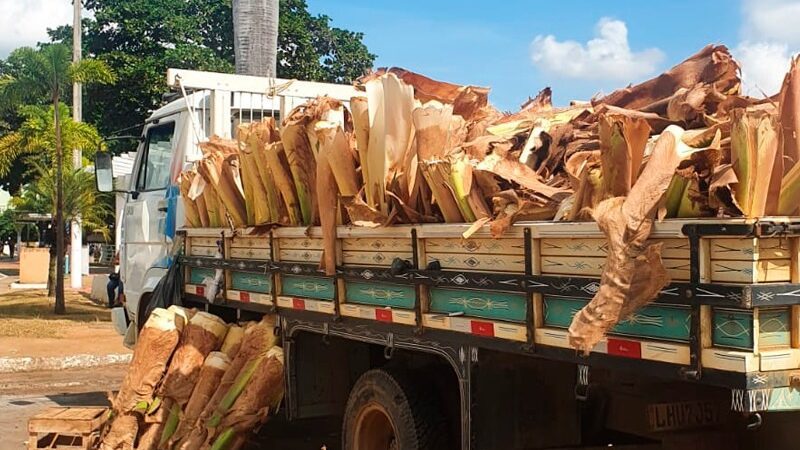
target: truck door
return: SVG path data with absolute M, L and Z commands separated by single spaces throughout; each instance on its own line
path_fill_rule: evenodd
M 126 294 L 132 306 L 137 303 L 145 287 L 147 271 L 152 267 L 166 267 L 167 243 L 165 232 L 165 221 L 167 213 L 166 190 L 170 182 L 170 173 L 176 142 L 175 136 L 176 122 L 163 120 L 148 127 L 133 177 L 131 189 L 135 193 L 129 195 L 124 214 L 123 247 L 121 268 Z

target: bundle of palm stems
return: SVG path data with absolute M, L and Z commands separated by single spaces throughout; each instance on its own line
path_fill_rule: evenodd
M 440 82 L 401 68 L 380 69 L 355 82 L 362 93 L 347 104 L 322 96 L 295 108 L 280 124 L 268 121 L 240 126 L 237 138 L 224 146 L 238 151 L 209 156 L 196 170 L 205 183 L 216 187 L 199 203 L 194 183 L 187 183 L 185 201 L 196 203 L 199 218 L 186 214 L 191 225 L 214 223 L 213 212 L 227 214 L 229 225 L 321 225 L 325 244 L 321 265 L 329 275 L 334 272 L 336 224 L 374 227 L 402 223 L 472 223 L 464 237 L 485 225 L 498 237 L 515 222 L 529 220 L 596 220 L 613 245 L 603 280 L 634 267 L 614 287 L 604 281 L 600 296 L 615 306 L 592 303 L 577 317 L 571 333 L 575 347 L 588 350 L 627 310 L 652 299 L 659 285 L 669 281 L 660 263 L 660 249 L 644 246 L 653 220 L 702 217 L 756 217 L 797 214 L 800 203 L 800 64 L 794 59 L 779 94 L 759 99 L 741 95 L 740 67 L 724 46 L 710 45 L 653 79 L 561 108 L 552 106 L 550 88 L 545 88 L 514 113 L 501 113 L 488 103 L 488 88 Z M 218 161 L 237 158 L 241 183 Z M 641 252 L 625 252 L 633 245 Z M 187 171 L 186 179 L 199 176 Z M 221 174 L 208 177 L 212 169 Z
M 130 449 L 167 450 L 181 449 L 186 450 L 209 449 L 229 450 L 241 448 L 252 434 L 277 408 L 283 396 L 283 355 L 274 335 L 274 319 L 266 316 L 261 322 L 238 325 L 228 325 L 214 315 L 173 306 L 168 309 L 156 309 L 147 321 L 139 338 L 130 367 L 120 390 L 112 402 L 111 416 L 97 448 L 104 450 Z

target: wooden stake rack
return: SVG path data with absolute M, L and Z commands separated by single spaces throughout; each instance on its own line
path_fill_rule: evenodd
M 224 298 L 230 305 L 243 309 L 299 313 L 332 323 L 380 323 L 417 336 L 442 332 L 456 339 L 470 338 L 486 346 L 592 364 L 654 364 L 671 376 L 744 390 L 770 389 L 770 399 L 742 402 L 742 411 L 785 409 L 800 409 L 800 393 L 789 388 L 791 378 L 800 376 L 800 218 L 666 220 L 656 225 L 650 239 L 662 244 L 662 258 L 673 280 L 654 302 L 624 319 L 595 349 L 588 360 L 579 358 L 568 344 L 567 328 L 574 314 L 596 294 L 607 250 L 603 235 L 594 222 L 533 222 L 517 224 L 496 240 L 485 227 L 466 239 L 461 236 L 470 226 L 459 224 L 437 224 L 369 229 L 341 226 L 337 232 L 337 275 L 328 278 L 318 268 L 323 246 L 319 228 L 278 228 L 256 236 L 252 230 L 186 229 L 187 243 L 182 263 L 186 266 L 186 293 L 196 300 L 203 294 L 203 280 L 220 268 L 225 274 Z

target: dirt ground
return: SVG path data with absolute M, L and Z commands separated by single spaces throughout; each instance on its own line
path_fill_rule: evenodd
M 28 418 L 50 407 L 61 406 L 108 406 L 108 393 L 114 391 L 120 384 L 125 374 L 126 365 L 118 365 L 86 369 L 74 369 L 58 371 L 0 374 L 0 450 L 19 450 L 26 449 Z M 336 420 L 308 420 L 289 423 L 280 414 L 269 421 L 246 450 L 270 449 L 291 450 L 336 450 L 339 446 L 339 432 L 340 423 Z
M 53 311 L 53 300 L 47 296 L 45 290 L 25 290 L 23 291 L 10 291 L 0 294 L 0 357 L 50 357 L 69 356 L 78 354 L 101 355 L 131 353 L 122 344 L 122 339 L 113 328 L 110 319 L 110 310 L 91 301 L 85 293 L 70 290 L 66 294 L 67 315 L 55 315 Z

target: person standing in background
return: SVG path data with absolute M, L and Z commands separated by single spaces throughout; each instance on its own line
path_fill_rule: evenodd
M 119 269 L 119 251 L 117 251 L 113 260 L 114 268 L 114 272 L 109 275 L 109 280 L 107 285 L 108 301 L 108 307 L 111 308 L 124 304 L 125 299 L 124 294 L 123 283 L 120 276 Z

